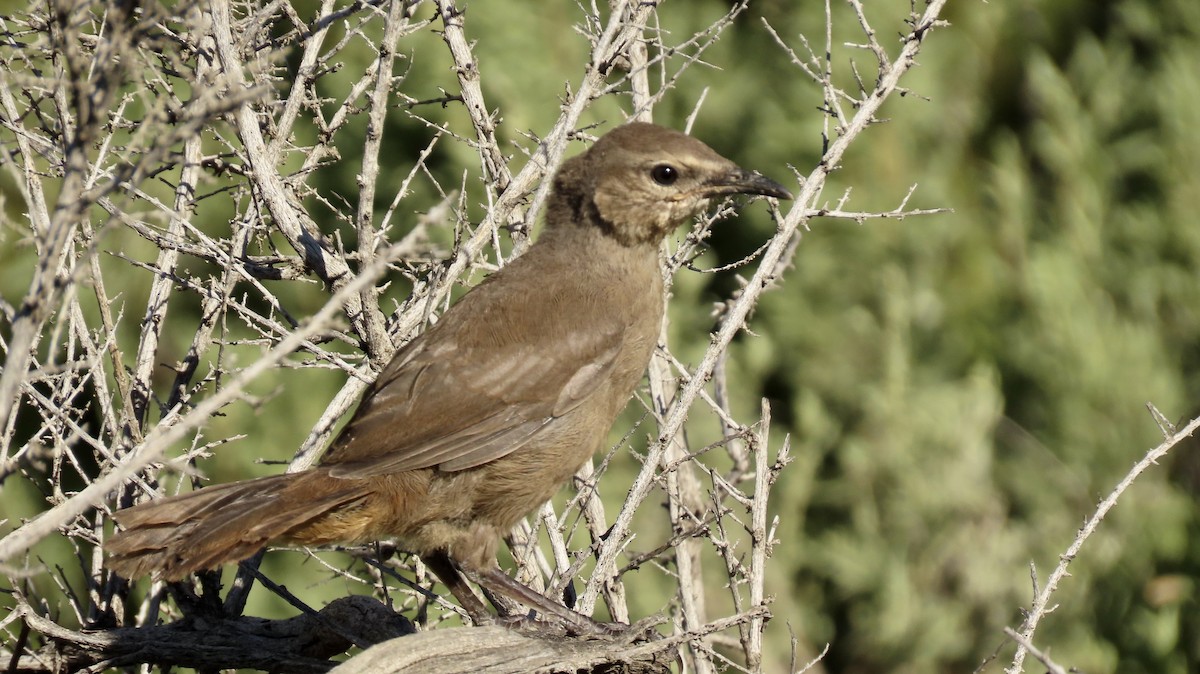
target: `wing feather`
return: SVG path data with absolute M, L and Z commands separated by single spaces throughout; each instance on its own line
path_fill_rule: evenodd
M 624 345 L 627 326 L 618 311 L 608 311 L 607 303 L 572 285 L 562 291 L 578 295 L 569 297 L 508 297 L 489 291 L 486 283 L 467 295 L 435 326 L 402 348 L 365 396 L 357 412 L 321 463 L 336 477 L 356 478 L 433 467 L 448 471 L 464 470 L 498 459 L 523 446 L 555 420 L 588 399 L 609 376 Z M 539 311 L 538 302 L 573 303 L 577 310 L 565 312 Z

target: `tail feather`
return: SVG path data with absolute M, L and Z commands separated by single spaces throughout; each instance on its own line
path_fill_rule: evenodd
M 103 546 L 110 555 L 107 566 L 120 575 L 130 578 L 153 572 L 165 580 L 178 580 L 191 573 L 247 558 L 272 541 L 288 538 L 289 534 L 332 512 L 353 504 L 367 496 L 362 481 L 336 480 L 337 489 L 328 489 L 329 479 L 325 475 L 324 489 L 311 490 L 308 472 L 267 477 L 205 488 L 180 496 L 144 503 L 115 513 L 114 518 L 122 529 Z

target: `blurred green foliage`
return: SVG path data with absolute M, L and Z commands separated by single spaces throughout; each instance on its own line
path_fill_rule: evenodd
M 1200 4 L 1134 1 L 952 4 L 949 29 L 933 36 L 906 86 L 929 101 L 909 99 L 887 107 L 891 121 L 862 137 L 840 175 L 858 208 L 888 208 L 915 182 L 918 206 L 951 206 L 953 215 L 854 226 L 815 222 L 783 291 L 766 297 L 754 326 L 761 344 L 742 353 L 748 375 L 788 411 L 806 464 L 797 490 L 783 490 L 780 512 L 790 528 L 777 554 L 793 562 L 778 609 L 816 646 L 831 640 L 828 671 L 881 672 L 969 671 L 1001 642 L 998 627 L 1018 624 L 1030 596 L 1029 562 L 1043 580 L 1094 504 L 1161 435 L 1143 406 L 1151 401 L 1175 420 L 1197 412 L 1197 207 Z M 1143 477 L 1084 550 L 1038 637 L 1059 662 L 1087 671 L 1196 672 L 1200 621 L 1193 580 L 1198 568 L 1193 447 L 1181 447 L 1172 465 Z M 755 127 L 763 152 L 787 133 L 787 119 Z
M 901 220 L 814 221 L 782 286 L 766 295 L 728 364 L 735 408 L 751 415 L 764 395 L 773 403 L 777 444 L 790 433 L 796 458 L 774 496 L 781 524 L 768 591 L 775 596 L 770 671 L 783 671 L 791 626 L 806 654 L 830 644 L 826 672 L 968 672 L 1001 647 L 988 672 L 1002 669 L 1012 651 L 1000 628 L 1018 625 L 1031 598 L 1030 563 L 1043 581 L 1095 504 L 1161 435 L 1144 406 L 1150 401 L 1174 420 L 1200 413 L 1200 4 L 1193 0 L 1018 0 L 950 3 L 949 27 L 935 31 L 905 85 L 912 93 L 885 106 L 887 120 L 861 137 L 824 193 L 831 205 L 850 187 L 850 210 L 891 210 L 918 184 L 909 207 L 950 207 L 954 213 Z M 1196 504 L 1200 459 L 1189 445 L 1131 489 L 1076 561 L 1036 639 L 1061 663 L 1092 672 L 1183 674 L 1200 670 L 1200 539 Z M 808 170 L 820 153 L 821 93 L 790 66 L 762 27 L 763 17 L 799 52 L 799 31 L 819 47 L 824 18 L 818 3 L 755 2 L 704 59 L 718 68 L 691 70 L 656 110 L 656 122 L 680 126 L 707 89 L 693 132 L 727 156 L 777 178 Z M 577 80 L 586 45 L 569 27 L 578 11 L 568 3 L 475 3 L 468 17 L 489 104 L 499 110 L 502 140 L 547 128 L 566 83 Z M 271 471 L 249 461 L 290 457 L 341 380 L 335 372 L 308 369 L 265 381 L 255 391 L 269 398 L 258 411 L 231 409 L 208 430 L 212 438 L 247 432 L 251 438 L 218 451 L 205 472 L 220 481 Z M 735 273 L 683 274 L 676 280 L 671 345 L 680 359 L 699 358 L 712 325 L 711 307 L 737 287 Z M 456 87 L 441 38 L 427 30 L 405 41 L 408 94 L 432 99 Z M 760 207 L 717 230 L 701 266 L 727 265 L 749 254 L 772 232 Z M 386 132 L 385 174 L 400 180 L 431 133 L 424 124 L 396 111 Z M 32 251 L 10 228 L 0 235 L 0 291 L 11 304 L 27 289 Z M 708 24 L 728 3 L 708 1 L 664 3 L 658 26 L 680 38 Z M 475 154 L 460 144 L 443 143 L 430 166 L 447 185 L 478 179 Z M 835 69 L 847 89 L 849 54 L 864 74 L 874 72 L 871 54 L 840 47 L 859 38 L 843 7 L 836 7 Z M 125 307 L 140 313 L 150 275 L 112 259 Z M 313 183 L 355 199 L 355 173 L 334 163 L 316 172 Z M 27 515 L 41 507 L 32 489 L 6 484 L 5 516 Z M 870 7 L 882 37 L 900 34 L 905 5 Z M 135 259 L 152 259 L 153 248 L 126 233 L 113 232 L 108 245 Z M 278 285 L 294 316 L 315 310 L 323 298 Z M 466 114 L 453 105 L 431 114 L 459 133 L 470 133 Z M 20 199 L 5 175 L 0 181 L 9 220 L 21 219 Z M 623 101 L 601 104 L 584 122 L 619 121 Z M 218 230 L 229 214 L 202 205 L 198 214 Z M 645 614 L 660 609 L 662 597 L 634 605 Z M 191 335 L 176 331 L 167 337 L 181 350 Z M 604 486 L 616 499 L 624 494 L 619 479 Z M 329 584 L 331 596 L 365 589 Z M 614 429 L 615 441 L 637 417 Z

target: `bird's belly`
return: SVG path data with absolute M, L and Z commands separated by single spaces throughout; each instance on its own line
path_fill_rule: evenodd
M 475 517 L 493 524 L 502 534 L 506 533 L 523 517 L 553 497 L 594 453 L 607 435 L 612 419 L 606 410 L 595 409 L 585 404 L 551 423 L 521 448 L 489 464 L 480 467 L 487 477 L 479 482 L 476 494 Z

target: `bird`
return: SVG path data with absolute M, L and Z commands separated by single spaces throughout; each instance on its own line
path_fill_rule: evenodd
M 543 230 L 536 243 L 469 291 L 426 330 L 398 349 L 364 394 L 354 415 L 313 469 L 206 487 L 178 496 L 147 501 L 113 513 L 120 530 L 105 542 L 108 569 L 128 579 L 151 573 L 166 581 L 248 558 L 269 545 L 313 546 L 395 540 L 400 548 L 419 554 L 478 625 L 494 620 L 463 578 L 560 620 L 571 634 L 611 633 L 614 628 L 581 615 L 508 577 L 496 563 L 497 542 L 525 516 L 550 499 L 599 448 L 644 374 L 656 345 L 665 308 L 659 249 L 662 241 L 716 198 L 737 194 L 792 198 L 781 184 L 735 164 L 692 136 L 655 124 L 633 121 L 610 130 L 579 155 L 565 161 L 553 177 Z

